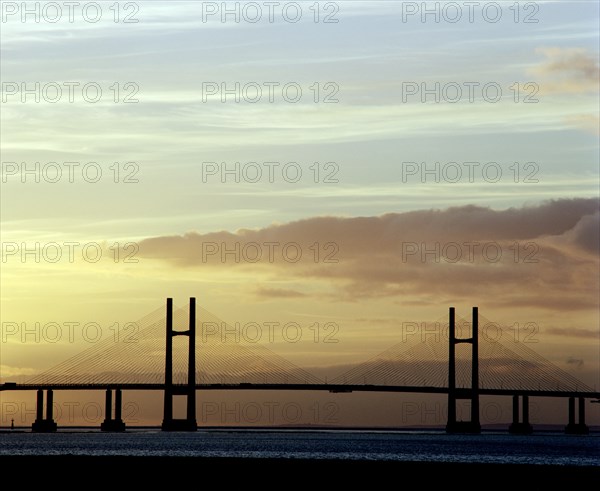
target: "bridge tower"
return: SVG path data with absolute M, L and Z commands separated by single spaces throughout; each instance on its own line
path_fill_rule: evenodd
M 472 334 L 470 338 L 456 338 L 455 308 L 450 306 L 449 313 L 449 362 L 448 385 L 448 418 L 446 428 L 446 432 L 451 433 L 480 433 L 481 429 L 479 414 L 479 371 L 478 348 L 478 307 L 473 307 L 472 312 Z M 456 357 L 455 359 L 456 345 L 460 343 L 468 343 L 472 345 L 471 368 L 472 366 L 471 379 L 471 389 L 459 388 L 456 387 Z M 470 421 L 456 421 L 456 401 L 459 399 L 469 399 L 471 402 L 471 417 Z
M 197 431 L 196 412 L 196 374 L 195 351 L 196 329 L 196 298 L 190 298 L 189 311 L 189 329 L 185 331 L 173 331 L 173 303 L 172 298 L 167 298 L 166 311 L 166 350 L 165 373 L 164 406 L 164 414 L 162 426 L 163 431 Z M 181 336 L 189 337 L 188 366 L 188 379 L 186 385 L 173 385 L 173 367 L 172 363 L 173 351 L 173 336 Z M 187 417 L 183 419 L 173 419 L 173 395 L 187 395 Z

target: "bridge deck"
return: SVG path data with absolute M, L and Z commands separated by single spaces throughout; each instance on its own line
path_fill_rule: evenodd
M 366 392 L 426 393 L 437 394 L 448 394 L 448 387 L 393 386 L 381 385 L 356 385 L 306 384 L 255 384 L 249 383 L 229 384 L 223 383 L 221 384 L 196 384 L 196 390 L 260 390 L 267 391 L 272 390 L 313 391 L 325 391 L 335 393 Z M 6 391 L 49 390 L 102 390 L 111 389 L 134 390 L 156 390 L 161 391 L 165 389 L 165 384 L 130 383 L 126 384 L 13 384 L 0 384 L 0 391 Z M 560 391 L 523 389 L 519 390 L 511 389 L 502 389 L 480 388 L 478 391 L 480 395 L 524 395 L 540 397 L 575 397 L 600 398 L 600 392 Z M 458 389 L 458 394 L 470 394 L 470 389 Z M 173 388 L 186 388 L 185 384 L 174 384 Z

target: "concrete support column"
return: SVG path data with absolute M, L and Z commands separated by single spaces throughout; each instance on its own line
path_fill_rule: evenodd
M 585 422 L 585 397 L 578 397 L 578 419 L 577 423 L 575 418 L 576 414 L 575 411 L 576 397 L 569 397 L 568 410 L 568 423 L 565 429 L 565 433 L 577 435 L 587 435 L 589 432 L 589 428 Z
M 121 389 L 116 389 L 115 394 L 115 420 L 117 421 L 121 421 L 122 419 L 122 393 Z
M 573 397 L 569 397 L 568 406 L 568 424 L 571 425 L 575 425 L 575 398 Z
M 46 417 L 44 418 L 43 404 L 44 400 L 44 391 L 40 388 L 37 392 L 36 405 L 36 419 L 32 425 L 32 431 L 42 433 L 55 432 L 57 429 L 57 425 L 53 418 L 53 389 L 47 389 L 46 402 Z
M 509 428 L 509 432 L 513 434 L 530 434 L 534 431 L 529 421 L 529 395 L 522 395 L 522 411 L 520 411 L 519 404 L 520 395 L 513 395 L 513 420 Z
M 40 389 L 37 391 L 36 416 L 36 421 L 41 421 L 44 419 L 43 416 L 43 391 L 44 390 Z
M 585 425 L 585 400 L 583 397 L 579 397 L 579 424 L 581 424 Z
M 112 419 L 112 391 L 111 389 L 107 389 L 105 395 L 105 421 L 111 421 Z
M 112 389 L 107 389 L 105 396 L 105 420 L 100 424 L 101 431 L 112 432 L 124 432 L 126 427 L 121 418 L 121 408 L 122 400 L 121 389 L 115 389 L 115 419 L 112 418 Z

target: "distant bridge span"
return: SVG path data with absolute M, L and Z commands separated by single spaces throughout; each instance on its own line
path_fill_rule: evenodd
M 184 331 L 173 330 L 173 302 L 169 297 L 166 312 L 166 338 L 164 383 L 146 382 L 124 382 L 119 374 L 128 373 L 130 359 L 123 345 L 115 345 L 105 352 L 95 347 L 90 356 L 78 354 L 72 363 L 66 362 L 58 366 L 60 372 L 76 378 L 64 383 L 55 378 L 36 377 L 28 383 L 8 382 L 0 385 L 0 391 L 37 391 L 36 419 L 32 426 L 34 432 L 56 432 L 57 425 L 53 418 L 53 394 L 54 390 L 69 391 L 106 390 L 106 418 L 100 427 L 104 431 L 125 431 L 125 424 L 121 418 L 122 390 L 162 391 L 164 395 L 164 415 L 162 427 L 163 431 L 193 431 L 197 430 L 196 415 L 196 392 L 213 390 L 298 391 L 323 391 L 335 393 L 367 392 L 439 394 L 448 396 L 448 421 L 446 427 L 447 432 L 479 433 L 481 429 L 479 414 L 479 396 L 513 396 L 513 421 L 508 430 L 512 433 L 524 434 L 533 432 L 529 419 L 529 397 L 553 397 L 568 398 L 568 422 L 564 431 L 574 434 L 587 434 L 589 430 L 585 422 L 585 399 L 600 399 L 600 393 L 590 388 L 530 350 L 522 350 L 516 353 L 502 347 L 500 343 L 490 344 L 486 349 L 501 356 L 501 363 L 495 368 L 488 358 L 483 358 L 481 362 L 492 374 L 485 388 L 480 385 L 479 326 L 478 307 L 473 307 L 471 337 L 461 338 L 456 336 L 455 308 L 450 307 L 448 329 L 448 370 L 440 365 L 433 365 L 411 351 L 408 358 L 419 366 L 424 376 L 437 372 L 444 376 L 447 383 L 436 386 L 428 385 L 425 378 L 408 380 L 396 378 L 395 383 L 385 384 L 399 367 L 393 364 L 401 359 L 396 352 L 392 353 L 396 358 L 371 360 L 335 379 L 333 383 L 321 383 L 319 379 L 280 358 L 264 359 L 253 351 L 240 347 L 225 364 L 230 370 L 221 372 L 224 376 L 234 373 L 237 377 L 246 373 L 239 367 L 245 362 L 256 369 L 256 373 L 265 376 L 265 383 L 239 382 L 235 383 L 196 383 L 196 298 L 190 298 L 189 313 L 189 328 Z M 173 340 L 175 336 L 188 336 L 187 383 L 173 383 Z M 466 370 L 464 363 L 457 366 L 456 347 L 460 344 L 470 344 L 469 383 L 457 383 L 457 373 Z M 187 396 L 187 415 L 185 419 L 173 419 L 173 397 L 178 395 Z M 456 402 L 460 399 L 470 400 L 471 421 L 458 421 L 456 415 Z M 525 382 L 533 382 L 538 386 L 537 390 L 531 383 L 521 384 L 518 379 L 506 372 L 507 363 L 514 363 L 518 372 L 525 374 Z M 102 379 L 93 383 L 85 383 L 95 374 L 91 369 L 102 370 L 117 374 L 117 378 Z M 140 343 L 132 345 L 145 360 L 149 353 L 161 353 L 157 346 L 145 347 Z M 278 370 L 277 375 L 285 379 L 286 383 L 266 383 L 266 368 Z M 146 339 L 157 340 L 162 321 L 150 325 Z M 385 383 L 367 384 L 367 376 L 382 376 L 379 380 Z M 215 353 L 215 345 L 203 344 L 199 347 L 207 352 Z M 421 385 L 397 383 L 404 381 L 426 382 Z M 161 380 L 160 370 L 155 370 L 153 380 Z M 427 344 L 427 349 L 436 350 L 435 346 Z M 45 414 L 44 418 L 44 390 L 46 394 Z M 125 365 L 119 365 L 123 359 L 127 360 Z M 113 417 L 113 391 L 115 400 Z M 357 385 L 356 380 L 365 380 Z M 576 402 L 578 407 L 576 422 Z

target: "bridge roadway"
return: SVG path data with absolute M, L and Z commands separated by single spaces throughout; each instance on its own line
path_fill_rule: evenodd
M 373 385 L 319 384 L 293 384 L 243 383 L 233 384 L 222 383 L 218 384 L 196 384 L 196 390 L 260 390 L 267 391 L 278 390 L 325 391 L 333 393 L 374 392 L 419 393 L 448 394 L 449 389 L 445 387 Z M 79 384 L 6 384 L 0 384 L 0 391 L 55 390 L 105 390 L 110 389 L 133 390 L 165 390 L 165 384 L 133 383 Z M 591 392 L 548 390 L 522 389 L 500 389 L 478 388 L 479 395 L 524 396 L 547 397 L 579 397 L 600 399 L 600 392 Z M 176 395 L 179 390 L 186 394 L 187 384 L 173 384 L 173 391 Z M 471 389 L 458 389 L 456 391 L 458 397 L 462 394 L 467 395 L 471 393 Z

